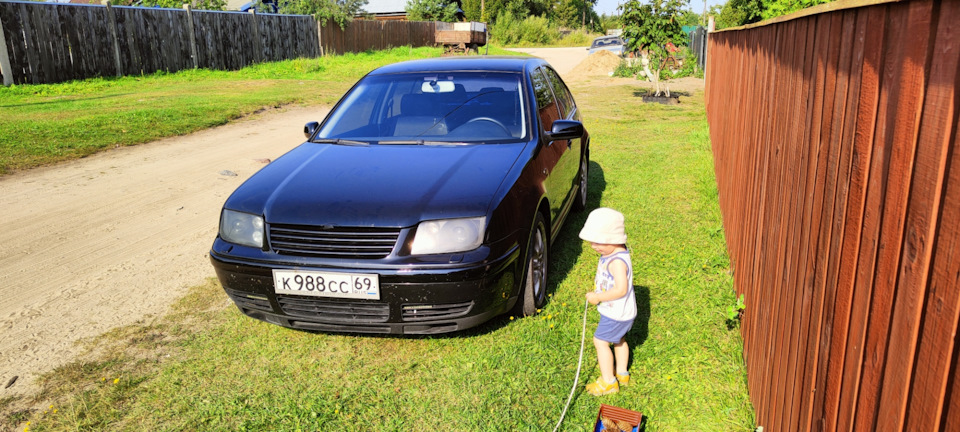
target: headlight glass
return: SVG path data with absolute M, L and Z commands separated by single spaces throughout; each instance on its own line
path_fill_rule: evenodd
M 439 220 L 421 222 L 417 229 L 410 253 L 416 255 L 462 252 L 475 249 L 482 244 L 485 228 L 485 217 Z
M 260 216 L 224 209 L 222 213 L 219 232 L 222 239 L 229 242 L 247 246 L 263 248 L 264 226 L 263 220 Z

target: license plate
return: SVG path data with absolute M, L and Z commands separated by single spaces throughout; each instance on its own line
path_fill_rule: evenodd
M 325 297 L 361 299 L 380 300 L 378 275 L 372 274 L 339 273 L 311 271 L 289 270 L 278 270 L 274 269 L 273 274 L 275 293 Z

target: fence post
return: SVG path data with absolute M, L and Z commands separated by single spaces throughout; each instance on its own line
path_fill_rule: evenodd
M 252 25 L 252 29 L 251 33 L 254 41 L 254 52 L 255 50 L 254 61 L 256 63 L 260 63 L 263 61 L 262 56 L 262 42 L 260 38 L 258 21 L 255 7 L 249 10 L 251 18 Z
M 190 4 L 183 4 L 183 9 L 186 11 L 188 20 L 189 42 L 190 44 L 193 67 L 196 70 L 199 66 L 199 62 L 195 37 L 195 29 L 194 18 L 192 12 L 192 8 Z
M 117 76 L 122 77 L 123 73 L 120 55 L 120 49 L 118 37 L 118 31 L 114 12 L 112 10 L 112 6 L 109 0 L 102 0 L 100 3 L 106 7 L 109 24 L 110 33 L 112 38 L 114 49 L 114 57 Z
M 314 18 L 316 22 L 317 26 L 318 34 L 318 40 L 320 57 L 324 57 L 324 52 L 322 32 L 322 26 L 321 21 Z
M 3 30 L 2 20 L 0 22 L 0 73 L 3 77 L 2 84 L 5 86 L 9 86 L 13 84 L 13 73 L 9 58 L 9 54 L 7 50 L 7 46 Z

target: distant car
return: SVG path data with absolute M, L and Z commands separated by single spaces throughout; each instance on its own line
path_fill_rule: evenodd
M 569 212 L 586 207 L 589 140 L 573 97 L 557 73 L 544 60 L 533 58 L 460 57 L 406 62 L 381 67 L 361 79 L 333 108 L 322 123 L 310 122 L 304 127 L 307 141 L 271 163 L 247 180 L 226 200 L 210 258 L 224 290 L 244 314 L 263 321 L 304 330 L 364 333 L 427 334 L 457 331 L 477 325 L 506 312 L 533 316 L 545 304 L 550 248 Z
M 627 51 L 627 44 L 625 40 L 619 36 L 603 36 L 601 37 L 595 38 L 588 49 L 591 55 L 599 51 L 604 50 L 610 51 L 619 56 L 624 56 Z

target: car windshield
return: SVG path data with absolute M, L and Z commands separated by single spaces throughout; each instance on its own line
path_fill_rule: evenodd
M 517 73 L 491 72 L 435 72 L 379 75 L 368 76 L 355 86 L 330 116 L 313 140 L 331 142 L 356 141 L 374 144 L 448 144 L 514 142 L 526 137 L 525 109 L 521 89 L 521 75 Z

